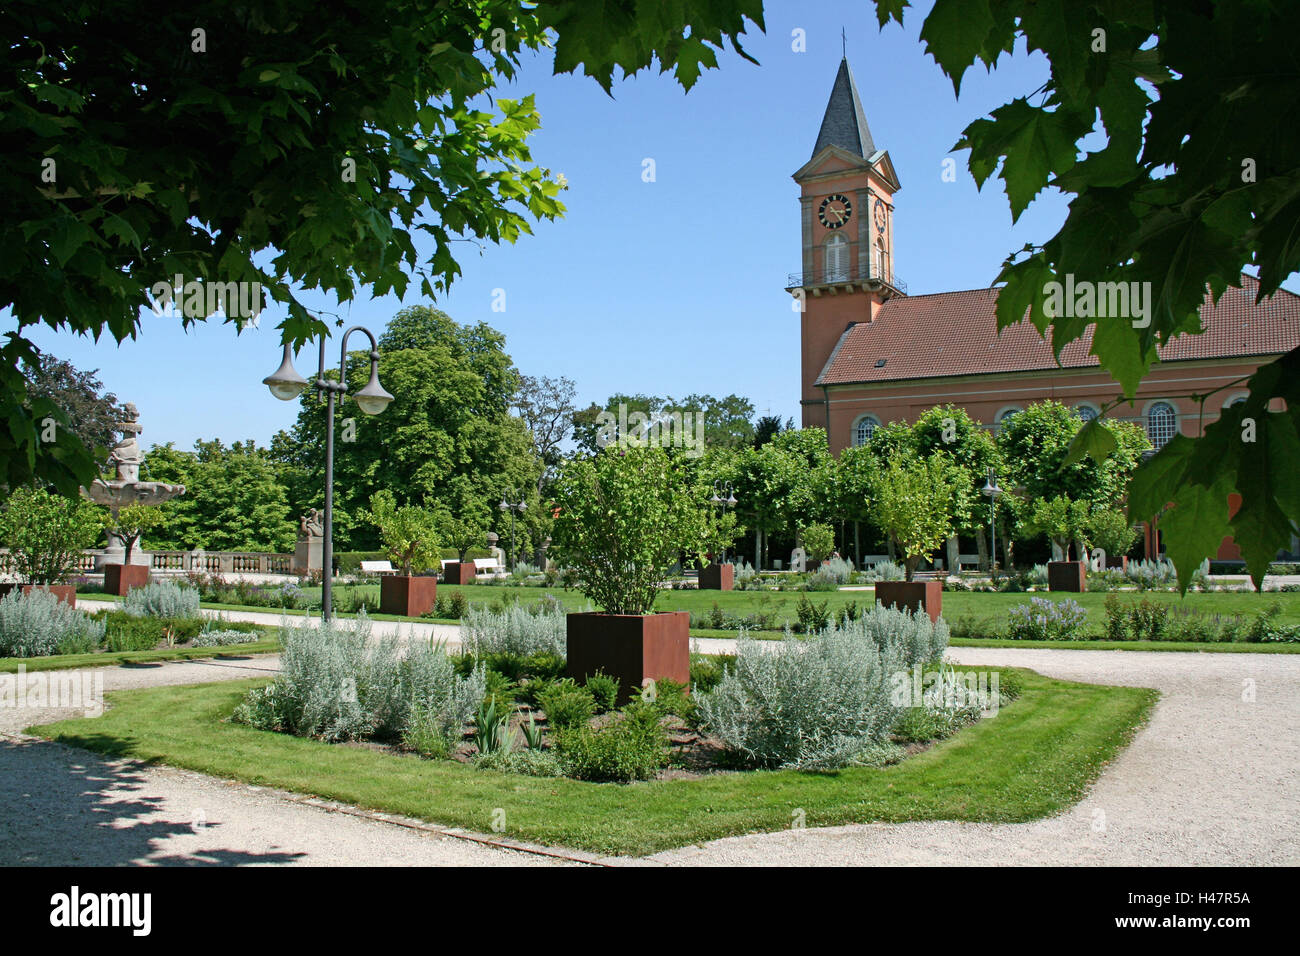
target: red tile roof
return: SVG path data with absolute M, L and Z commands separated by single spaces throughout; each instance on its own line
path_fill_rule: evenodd
M 832 385 L 1052 369 L 1057 367 L 1049 344 L 1026 319 L 997 333 L 995 306 L 999 289 L 991 288 L 894 298 L 881 305 L 874 322 L 854 324 L 844 332 L 815 384 Z M 1179 336 L 1158 350 L 1161 361 L 1168 361 L 1278 355 L 1300 346 L 1300 297 L 1283 289 L 1258 306 L 1254 303 L 1258 280 L 1243 274 L 1241 289 L 1229 288 L 1215 305 L 1207 295 L 1201 311 L 1203 333 Z M 1097 358 L 1091 354 L 1091 329 L 1062 350 L 1060 365 L 1068 369 L 1099 365 Z

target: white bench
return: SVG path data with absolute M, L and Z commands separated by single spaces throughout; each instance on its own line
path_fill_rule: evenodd
M 360 569 L 362 573 L 371 574 L 396 574 L 397 572 L 389 560 L 362 560 L 360 563 Z
M 495 557 L 472 559 L 476 575 L 491 575 L 504 574 L 507 568 Z M 448 564 L 459 564 L 460 562 L 454 559 L 441 559 L 440 566 L 444 571 Z
M 981 562 L 981 557 L 977 554 L 959 554 L 959 564 L 962 569 L 969 567 L 978 568 Z

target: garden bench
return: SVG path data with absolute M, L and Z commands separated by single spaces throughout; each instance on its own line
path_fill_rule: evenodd
M 500 560 L 494 556 L 487 558 L 474 558 L 473 562 L 476 568 L 476 574 L 494 574 L 504 573 L 506 569 Z
M 360 563 L 360 569 L 362 573 L 393 574 L 398 573 L 389 560 L 362 560 Z

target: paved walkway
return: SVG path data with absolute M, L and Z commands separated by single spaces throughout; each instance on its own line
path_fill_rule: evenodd
M 1119 757 L 1078 807 L 1052 819 L 1021 825 L 942 823 L 850 826 L 738 837 L 662 853 L 644 862 L 674 865 L 865 864 L 1168 864 L 1267 865 L 1300 863 L 1300 656 L 957 648 L 949 656 L 965 665 L 1011 664 L 1067 679 L 1159 688 L 1164 695 L 1149 725 Z M 0 709 L 0 865 L 77 863 L 522 865 L 565 862 L 447 836 L 434 827 L 419 829 L 324 809 L 283 794 L 182 771 L 103 759 L 81 751 L 16 736 L 22 727 L 67 715 Z M 277 661 L 270 655 L 242 663 L 202 661 L 105 670 L 105 690 L 240 678 L 273 672 Z M 1247 681 L 1256 699 L 1242 700 Z
M 381 637 L 392 634 L 404 639 L 420 638 L 425 640 L 432 638 L 436 641 L 446 641 L 449 646 L 458 647 L 460 642 L 460 625 L 425 622 L 409 622 L 379 621 L 371 619 L 372 636 Z M 249 622 L 277 626 L 288 620 L 295 625 L 305 624 L 319 628 L 321 621 L 319 615 L 286 615 L 274 610 L 262 611 L 241 611 L 200 608 L 200 615 L 214 620 Z M 88 611 L 121 608 L 119 603 L 78 597 L 77 606 Z

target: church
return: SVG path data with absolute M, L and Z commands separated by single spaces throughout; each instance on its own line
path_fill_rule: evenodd
M 877 426 L 894 421 L 913 421 L 929 407 L 949 403 L 964 407 L 972 418 L 992 429 L 1031 403 L 1054 398 L 1090 418 L 1122 389 L 1090 353 L 1090 333 L 1063 348 L 1059 366 L 1049 345 L 1027 319 L 998 333 L 996 315 L 997 287 L 912 295 L 894 270 L 895 198 L 902 186 L 888 153 L 874 142 L 851 69 L 846 58 L 840 64 L 811 157 L 792 177 L 799 184 L 802 248 L 801 271 L 788 276 L 786 290 L 801 300 L 801 403 L 803 427 L 824 427 L 833 453 L 868 441 Z M 1216 304 L 1207 295 L 1201 311 L 1204 333 L 1175 339 L 1159 349 L 1159 359 L 1143 381 L 1133 402 L 1114 409 L 1107 417 L 1138 422 L 1157 449 L 1178 432 L 1194 437 L 1201 426 L 1201 407 L 1190 396 L 1215 390 L 1247 375 L 1300 345 L 1300 297 L 1283 289 L 1257 306 L 1255 278 L 1243 274 L 1241 289 L 1229 288 Z M 1242 400 L 1247 392 L 1238 386 L 1213 396 L 1221 408 Z M 1158 536 L 1147 529 L 1145 549 L 1149 558 L 1161 552 Z M 1239 551 L 1226 537 L 1217 558 L 1239 560 Z M 1206 425 L 1218 416 L 1206 405 Z

